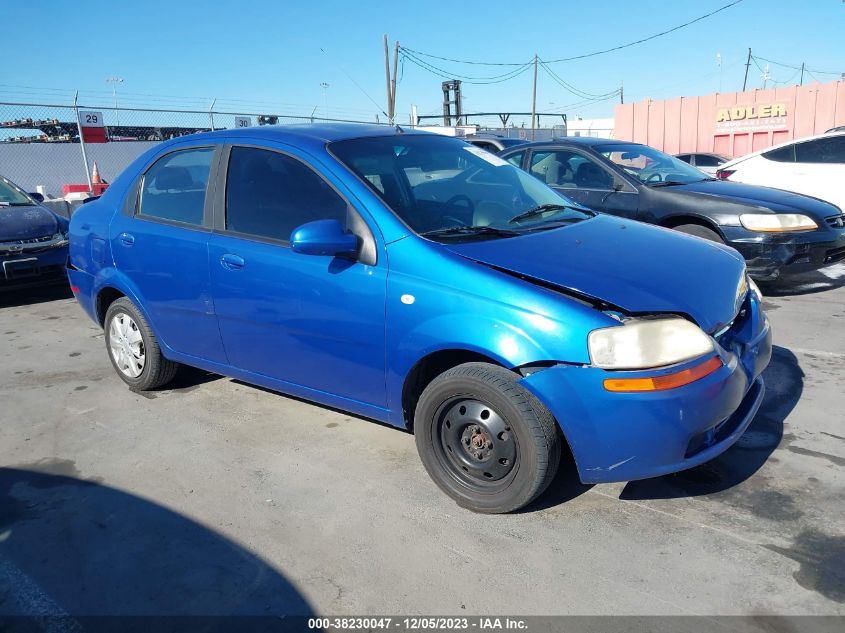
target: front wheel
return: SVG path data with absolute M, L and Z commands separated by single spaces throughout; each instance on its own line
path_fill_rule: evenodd
M 422 393 L 415 412 L 415 436 L 418 452 L 427 471 L 436 484 L 462 507 L 485 513 L 502 513 L 514 511 L 530 503 L 548 487 L 557 472 L 561 453 L 561 434 L 552 415 L 535 396 L 518 384 L 517 376 L 504 368 L 485 363 L 465 363 L 445 372 L 433 380 Z

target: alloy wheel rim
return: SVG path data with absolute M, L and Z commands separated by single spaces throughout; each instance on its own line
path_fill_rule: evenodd
M 440 460 L 454 478 L 472 489 L 485 492 L 492 492 L 497 488 L 506 486 L 514 474 L 518 455 L 518 444 L 512 429 L 493 407 L 481 401 L 471 398 L 455 398 L 440 407 L 437 419 L 437 452 Z
M 121 373 L 131 378 L 138 378 L 144 370 L 146 360 L 144 342 L 140 331 L 136 323 L 128 314 L 120 312 L 112 317 L 109 327 L 109 345 L 111 354 L 115 364 Z

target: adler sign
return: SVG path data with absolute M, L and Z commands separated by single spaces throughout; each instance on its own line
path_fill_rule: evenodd
M 718 108 L 716 114 L 716 125 L 717 131 L 739 131 L 747 129 L 769 130 L 786 127 L 787 123 L 787 109 L 784 103 L 741 105 Z

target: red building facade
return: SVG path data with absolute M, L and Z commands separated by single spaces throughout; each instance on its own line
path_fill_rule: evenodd
M 790 140 L 822 133 L 833 127 L 845 125 L 845 80 L 822 84 L 818 83 L 764 90 L 715 94 L 655 101 L 648 99 L 635 103 L 616 105 L 614 138 L 644 143 L 671 154 L 694 152 L 717 152 L 731 157 L 738 156 Z

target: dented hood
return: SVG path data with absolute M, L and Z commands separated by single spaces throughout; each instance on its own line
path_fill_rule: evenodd
M 593 218 L 561 228 L 511 238 L 444 244 L 451 252 L 511 274 L 534 280 L 614 305 L 629 313 L 667 313 L 686 314 L 706 331 L 712 333 L 728 324 L 737 313 L 737 292 L 745 272 L 745 261 L 736 251 L 721 245 L 666 229 L 600 214 Z

